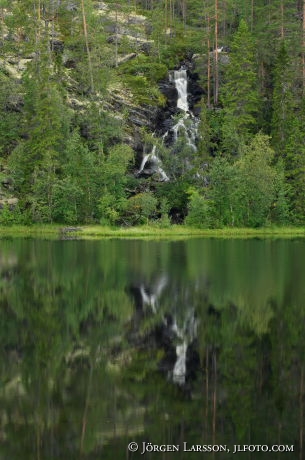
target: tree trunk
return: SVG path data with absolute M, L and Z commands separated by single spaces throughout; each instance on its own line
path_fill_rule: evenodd
M 207 49 L 208 60 L 207 67 L 207 107 L 210 108 L 211 104 L 211 68 L 210 49 L 210 17 L 208 17 L 208 30 Z
M 217 105 L 218 103 L 219 81 L 218 68 L 218 0 L 215 0 L 215 41 L 214 62 L 214 105 Z
M 303 450 L 304 430 L 303 422 L 304 414 L 304 369 L 303 365 L 301 369 L 300 384 L 300 399 L 299 403 L 300 407 L 300 426 L 299 430 L 300 442 L 300 446 L 299 459 L 302 460 L 303 458 Z
M 93 93 L 94 90 L 94 85 L 93 76 L 92 65 L 90 49 L 89 44 L 88 36 L 87 23 L 85 9 L 84 0 L 81 0 L 81 6 L 83 23 L 83 27 L 85 42 L 86 49 L 88 61 L 88 67 L 90 79 L 90 88 Z
M 303 0 L 302 20 L 302 76 L 303 82 L 302 80 L 303 96 L 305 93 L 305 0 Z
M 281 0 L 281 6 L 280 4 L 281 12 L 281 29 L 280 31 L 282 41 L 284 38 L 284 0 Z

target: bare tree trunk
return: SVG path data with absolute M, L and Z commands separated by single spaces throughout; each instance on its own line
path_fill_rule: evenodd
M 169 36 L 171 39 L 172 31 L 171 27 L 172 23 L 171 19 L 171 14 L 172 0 L 169 0 L 169 13 L 168 22 L 169 32 Z
M 207 105 L 209 109 L 211 105 L 211 67 L 210 48 L 210 17 L 208 17 L 208 37 L 207 41 L 208 55 L 207 74 Z
M 182 6 L 181 4 L 182 9 L 183 25 L 184 29 L 186 25 L 186 13 L 187 15 L 186 8 L 186 0 L 182 0 Z
M 82 12 L 83 26 L 85 42 L 87 55 L 88 60 L 88 64 L 91 90 L 93 93 L 94 89 L 93 73 L 92 68 L 92 63 L 90 50 L 88 36 L 87 23 L 85 9 L 84 0 L 81 0 L 81 8 Z
M 37 22 L 35 36 L 35 61 L 37 72 L 38 76 L 40 72 L 40 58 L 41 48 L 40 50 L 41 42 L 41 4 L 40 0 L 38 0 L 37 5 Z M 35 11 L 36 6 L 36 2 L 34 8 Z
M 301 369 L 300 384 L 300 398 L 299 402 L 300 410 L 300 426 L 299 430 L 300 442 L 300 448 L 299 459 L 302 460 L 303 458 L 303 452 L 304 428 L 303 424 L 304 414 L 304 369 L 303 365 Z
M 281 39 L 284 39 L 284 0 L 281 0 L 281 6 L 280 4 L 281 12 L 281 28 L 280 32 L 281 36 Z
M 2 41 L 4 44 L 4 32 L 5 28 L 4 15 L 4 8 L 2 5 L 1 10 L 1 31 Z M 5 53 L 3 53 L 3 56 L 5 62 Z
M 303 0 L 303 5 L 302 24 L 302 71 L 303 83 L 303 96 L 305 92 L 305 0 Z
M 214 105 L 217 105 L 218 103 L 219 81 L 218 68 L 218 0 L 215 0 L 215 42 L 214 63 Z
M 117 5 L 116 3 L 115 16 L 115 67 L 118 67 L 118 12 Z

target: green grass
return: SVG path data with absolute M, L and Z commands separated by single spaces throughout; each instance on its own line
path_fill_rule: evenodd
M 62 225 L 43 225 L 23 226 L 15 225 L 17 226 L 3 227 L 0 228 L 0 238 L 11 237 L 20 237 L 52 239 L 59 239 L 67 237 L 76 237 L 82 239 L 117 238 L 126 238 L 169 239 L 197 237 L 232 238 L 251 238 L 260 237 L 265 238 L 269 237 L 284 238 L 305 237 L 305 228 L 297 227 L 268 227 L 256 229 L 248 228 L 197 229 L 181 225 L 173 225 L 168 228 L 160 228 L 154 225 L 137 227 L 121 228 L 112 228 L 99 225 L 85 226 L 77 226 L 77 231 L 68 232 L 64 229 L 69 228 Z

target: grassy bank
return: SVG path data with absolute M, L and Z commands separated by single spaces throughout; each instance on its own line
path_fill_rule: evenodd
M 112 228 L 98 225 L 90 226 L 67 227 L 58 225 L 35 225 L 31 226 L 22 226 L 0 227 L 0 238 L 11 237 L 20 237 L 52 239 L 68 239 L 73 238 L 88 239 L 111 238 L 148 238 L 153 239 L 174 238 L 205 237 L 228 238 L 282 237 L 282 238 L 305 237 L 305 228 L 295 227 L 268 227 L 256 229 L 250 228 L 233 228 L 211 229 L 198 229 L 180 225 L 174 225 L 168 228 L 159 228 L 155 226 L 147 226 L 124 228 Z

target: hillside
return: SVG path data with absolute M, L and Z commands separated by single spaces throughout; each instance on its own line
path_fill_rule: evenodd
M 273 0 L 266 5 L 264 1 L 178 0 L 157 1 L 147 0 L 98 1 L 88 0 L 2 0 L 0 4 L 1 27 L 0 92 L 0 224 L 61 223 L 67 224 L 96 223 L 129 226 L 150 222 L 162 226 L 185 222 L 196 227 L 258 227 L 268 225 L 303 225 L 305 221 L 305 148 L 303 138 L 305 119 L 304 93 L 305 81 L 305 1 Z

